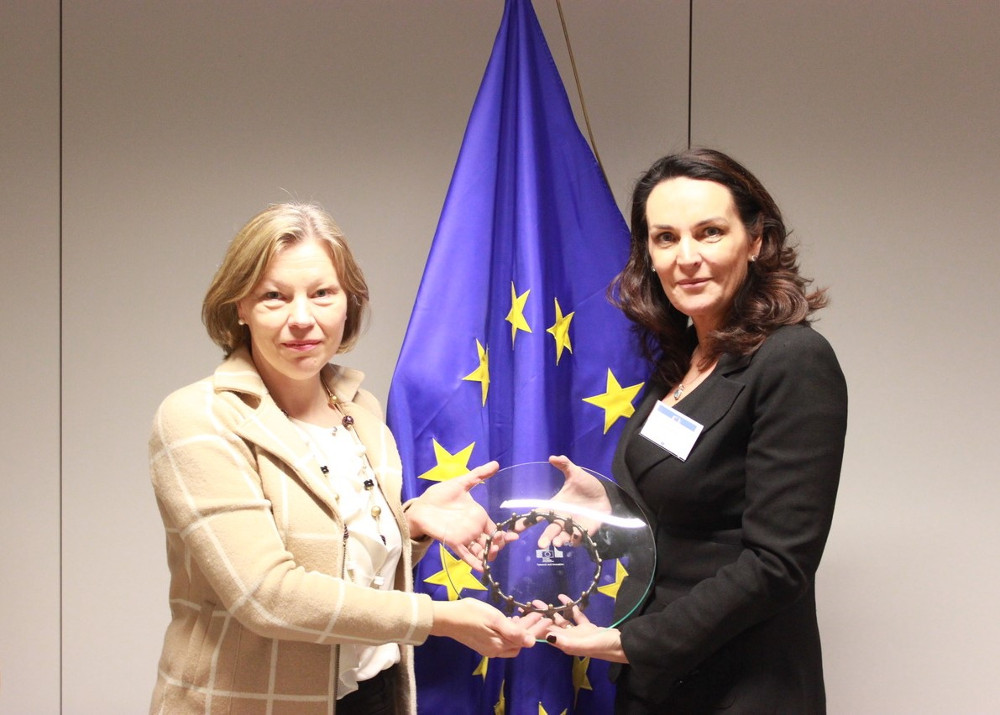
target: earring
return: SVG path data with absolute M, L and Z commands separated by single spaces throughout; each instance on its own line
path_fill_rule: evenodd
M 749 258 L 749 262 L 752 263 L 753 263 L 757 260 L 757 256 L 755 255 L 754 255 Z
M 246 324 L 245 321 L 241 318 L 238 318 L 238 325 L 243 326 L 247 325 Z

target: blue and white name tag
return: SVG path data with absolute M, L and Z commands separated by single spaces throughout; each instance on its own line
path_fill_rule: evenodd
M 640 434 L 669 452 L 681 460 L 685 462 L 704 426 L 661 402 L 657 402 L 642 428 Z

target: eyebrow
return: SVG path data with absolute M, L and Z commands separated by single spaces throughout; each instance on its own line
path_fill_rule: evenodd
M 729 224 L 729 220 L 723 216 L 714 217 L 702 220 L 695 224 L 695 228 L 699 228 L 710 224 L 721 223 Z M 674 226 L 666 224 L 651 224 L 648 230 L 673 230 Z

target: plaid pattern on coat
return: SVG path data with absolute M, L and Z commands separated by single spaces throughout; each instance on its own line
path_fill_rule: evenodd
M 310 449 L 267 392 L 247 350 L 242 348 L 225 360 L 211 376 L 168 395 L 156 413 L 150 445 L 152 483 L 166 531 L 171 621 L 166 632 L 151 709 L 155 713 L 335 713 L 338 678 L 338 643 L 400 643 L 402 654 L 397 702 L 400 714 L 416 712 L 411 647 L 425 641 L 432 624 L 432 603 L 428 595 L 412 593 L 412 561 L 421 557 L 428 543 L 409 540 L 401 503 L 401 467 L 393 438 L 383 421 L 377 399 L 360 388 L 361 372 L 328 364 L 323 375 L 352 417 L 406 546 L 394 577 L 398 590 L 384 592 L 351 584 L 342 578 L 345 533 L 336 498 Z

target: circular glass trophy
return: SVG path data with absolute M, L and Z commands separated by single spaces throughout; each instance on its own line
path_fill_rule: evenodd
M 487 544 L 504 544 L 494 560 L 482 563 L 480 579 L 487 592 L 484 599 L 509 615 L 539 612 L 549 617 L 568 613 L 574 607 L 579 608 L 594 625 L 612 628 L 628 617 L 647 596 L 652 581 L 655 556 L 653 533 L 633 499 L 614 482 L 591 470 L 580 468 L 569 478 L 548 462 L 530 462 L 507 467 L 470 492 L 498 527 L 494 533 L 485 535 Z M 446 570 L 454 588 L 460 592 L 460 578 L 468 573 L 468 566 L 458 562 Z

